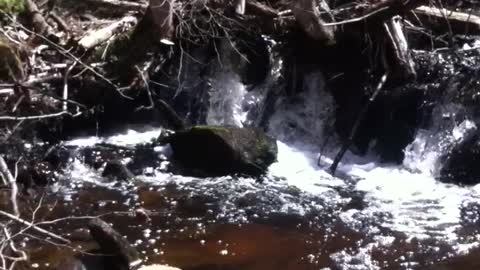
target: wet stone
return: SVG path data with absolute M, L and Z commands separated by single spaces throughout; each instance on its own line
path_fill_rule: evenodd
M 128 169 L 126 165 L 125 165 L 120 161 L 118 160 L 108 161 L 102 174 L 103 177 L 107 177 L 107 178 L 116 180 L 127 181 L 133 180 L 135 177 L 133 173 Z
M 223 127 L 221 126 L 196 126 L 186 130 L 178 132 L 162 141 L 171 145 L 173 152 L 173 158 L 187 169 L 201 170 L 207 175 L 219 176 L 233 174 L 243 174 L 257 176 L 265 172 L 270 164 L 276 160 L 277 152 L 277 148 L 276 141 L 265 134 L 261 130 L 253 128 Z

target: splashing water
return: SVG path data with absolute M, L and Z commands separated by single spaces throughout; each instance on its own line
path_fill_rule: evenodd
M 365 233 L 365 240 L 353 251 L 342 250 L 331 254 L 330 258 L 339 269 L 381 269 L 371 256 L 374 250 L 392 245 L 398 233 L 403 234 L 409 240 L 433 240 L 437 243 L 448 243 L 457 254 L 464 253 L 477 246 L 480 235 L 462 239 L 458 234 L 462 220 L 461 212 L 464 205 L 480 200 L 480 186 L 464 187 L 439 182 L 434 178 L 438 172 L 437 163 L 441 153 L 476 127 L 473 121 L 466 119 L 458 125 L 445 116 L 455 114 L 457 109 L 446 106 L 436 108 L 434 124 L 429 130 L 418 130 L 414 140 L 405 150 L 405 158 L 402 165 L 387 165 L 377 163 L 376 157 L 358 157 L 348 151 L 338 170 L 345 175 L 344 179 L 333 177 L 323 167 L 332 163 L 334 152 L 320 147 L 331 132 L 334 106 L 332 97 L 327 93 L 322 73 L 318 71 L 304 75 L 304 90 L 291 99 L 280 98 L 275 102 L 274 111 L 268 123 L 268 133 L 278 139 L 278 161 L 269 167 L 269 176 L 260 184 L 251 179 L 227 177 L 207 179 L 179 176 L 161 172 L 143 180 L 158 183 L 177 183 L 193 194 L 209 194 L 221 200 L 221 217 L 231 222 L 241 222 L 246 220 L 246 214 L 236 206 L 236 202 L 249 194 L 254 194 L 258 198 L 260 213 L 265 215 L 269 212 L 285 212 L 306 215 L 310 212 L 332 208 L 338 218 L 352 230 Z M 253 93 L 246 90 L 239 77 L 231 68 L 231 63 L 225 63 L 222 70 L 217 70 L 212 85 L 207 123 L 214 124 L 242 126 L 251 120 L 252 111 L 261 107 L 279 75 L 279 69 L 273 69 L 269 79 Z M 133 131 L 108 138 L 88 138 L 68 142 L 69 145 L 85 146 L 100 142 L 106 142 L 122 145 L 129 145 L 148 141 L 158 135 L 158 130 L 140 133 Z M 359 195 L 361 207 L 345 207 L 354 200 L 352 195 Z M 403 258 L 404 269 L 409 269 L 416 262 Z M 291 195 L 292 186 L 299 190 L 296 196 Z M 318 165 L 319 151 L 323 151 L 321 159 L 322 166 Z M 335 137 L 328 145 L 339 145 Z M 250 106 L 242 106 L 246 101 Z

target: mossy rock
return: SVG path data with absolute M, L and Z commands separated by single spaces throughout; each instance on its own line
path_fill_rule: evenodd
M 7 82 L 12 82 L 21 80 L 23 77 L 23 72 L 22 63 L 15 49 L 6 41 L 0 37 L 0 81 Z
M 171 145 L 173 152 L 173 159 L 189 169 L 200 170 L 208 175 L 217 176 L 235 174 L 243 174 L 255 176 L 261 175 L 267 170 L 269 165 L 276 161 L 277 153 L 277 145 L 274 139 L 266 135 L 263 131 L 253 128 L 225 127 L 221 126 L 196 126 L 189 129 L 178 132 L 168 137 L 165 141 Z

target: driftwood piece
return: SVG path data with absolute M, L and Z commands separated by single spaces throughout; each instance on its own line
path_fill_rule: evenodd
M 118 21 L 113 23 L 103 28 L 89 32 L 77 43 L 84 49 L 87 50 L 99 45 L 108 40 L 115 34 L 124 30 L 124 29 L 136 24 L 137 22 L 136 18 L 132 16 L 127 16 Z
M 384 24 L 385 30 L 389 37 L 394 53 L 395 61 L 395 65 L 391 65 L 396 69 L 396 73 L 399 74 L 402 79 L 412 79 L 416 78 L 415 64 L 411 55 L 408 42 L 403 30 L 403 25 L 401 16 L 395 16 Z
M 331 44 L 334 43 L 334 38 L 333 27 L 329 26 L 325 26 L 323 21 L 320 16 L 320 13 L 317 9 L 314 0 L 300 0 L 292 2 L 291 8 L 295 18 L 298 23 L 306 34 L 310 37 L 315 40 L 321 41 L 327 44 Z
M 470 34 L 480 34 L 480 16 L 474 14 L 454 11 L 449 10 L 444 8 L 442 9 L 434 7 L 425 6 L 421 6 L 414 10 L 415 14 L 421 18 L 423 16 L 427 18 L 440 20 L 441 21 L 447 20 L 451 23 L 457 24 L 462 27 L 458 30 L 463 30 L 462 33 L 468 32 Z M 469 31 L 463 31 L 467 29 Z

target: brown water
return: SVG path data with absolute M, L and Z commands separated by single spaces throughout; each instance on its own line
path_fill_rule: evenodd
M 119 184 L 103 188 L 93 183 L 85 183 L 73 189 L 69 188 L 53 193 L 49 191 L 43 199 L 42 206 L 36 213 L 36 220 L 51 220 L 61 217 L 101 216 L 130 241 L 139 251 L 145 263 L 169 264 L 184 269 L 241 269 L 245 270 L 276 269 L 438 269 L 479 269 L 478 251 L 472 251 L 466 256 L 453 256 L 450 245 L 430 240 L 408 240 L 402 233 L 388 232 L 394 239 L 389 245 L 382 245 L 368 233 L 354 230 L 335 216 L 336 212 L 326 208 L 324 213 L 308 213 L 304 215 L 285 214 L 268 207 L 268 203 L 261 207 L 253 209 L 251 213 L 232 222 L 223 211 L 218 198 L 202 196 L 174 183 L 160 185 L 140 182 L 136 184 Z M 23 239 L 32 257 L 24 269 L 62 269 L 64 262 L 79 252 L 87 252 L 95 247 L 86 230 L 87 219 L 64 220 L 51 226 L 42 226 L 71 240 L 72 244 L 67 247 L 36 240 L 31 236 L 27 236 L 28 240 Z M 41 196 L 40 191 L 34 200 L 27 198 L 22 205 L 25 219 L 35 209 Z M 254 203 L 261 204 L 261 198 L 248 199 L 251 204 L 238 205 L 239 212 Z M 349 203 L 342 209 L 360 206 Z M 360 250 L 365 250 L 365 256 L 358 256 Z

